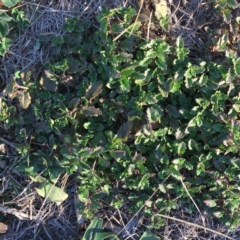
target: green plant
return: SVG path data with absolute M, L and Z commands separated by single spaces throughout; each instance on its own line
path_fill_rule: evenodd
M 83 235 L 83 240 L 102 240 L 107 238 L 114 239 L 111 237 L 113 237 L 117 240 L 120 238 L 114 237 L 114 234 L 109 232 L 102 232 L 103 222 L 101 219 L 96 217 L 96 218 L 93 219 L 88 227 L 85 232 L 84 237 Z
M 216 9 L 222 13 L 223 17 L 225 22 L 229 24 L 231 21 L 231 10 L 237 8 L 238 6 L 238 2 L 235 0 L 216 0 Z
M 12 43 L 12 41 L 11 39 L 6 37 L 8 35 L 9 31 L 9 24 L 13 19 L 17 25 L 18 29 L 22 29 L 28 25 L 29 24 L 29 20 L 28 19 L 24 17 L 24 12 L 19 10 L 15 8 L 13 8 L 11 13 L 12 17 L 11 17 L 7 14 L 5 10 L 0 10 L 0 56 L 5 54 L 4 53 L 11 47 Z M 4 6 L 10 8 L 16 5 L 19 1 L 17 0 L 3 0 L 2 2 Z
M 20 104 L 8 105 L 12 101 L 3 100 L 0 118 L 6 130 L 11 129 L 11 133 L 17 144 L 16 154 L 22 154 L 22 159 L 15 167 L 33 176 L 47 167 L 43 177 L 54 180 L 62 173 L 66 171 L 70 174 L 77 171 L 79 184 L 77 192 L 81 203 L 79 207 L 82 215 L 91 218 L 96 210 L 101 207 L 100 199 L 104 199 L 113 206 L 119 208 L 127 201 L 129 209 L 134 213 L 140 209 L 151 194 L 167 176 L 171 176 L 161 187 L 161 193 L 157 194 L 143 211 L 146 216 L 152 216 L 152 229 L 163 225 L 163 220 L 154 215 L 156 208 L 163 214 L 186 203 L 191 204 L 189 197 L 181 183 L 183 179 L 191 196 L 195 199 L 198 206 L 204 209 L 224 223 L 233 226 L 239 223 L 239 167 L 239 107 L 240 103 L 238 78 L 240 74 L 240 60 L 233 54 L 228 51 L 223 64 L 199 60 L 198 64 L 192 64 L 188 57 L 188 50 L 184 48 L 182 39 L 178 37 L 175 48 L 159 38 L 146 42 L 140 38 L 140 23 L 133 24 L 136 13 L 132 8 L 123 8 L 110 11 L 104 8 L 98 18 L 100 29 L 94 30 L 89 23 L 78 24 L 77 19 L 68 20 L 65 27 L 67 34 L 63 36 L 56 36 L 52 39 L 45 38 L 42 44 L 52 44 L 53 50 L 49 54 L 50 58 L 39 81 L 33 81 L 30 71 L 22 71 L 20 75 L 24 86 L 19 86 L 13 81 L 5 90 L 9 98 L 18 98 Z M 112 183 L 118 181 L 120 190 L 113 191 Z M 116 22 L 113 18 L 116 14 L 121 21 Z M 122 189 L 130 194 L 117 193 Z M 155 211 L 151 210 L 154 202 Z
M 118 240 L 119 238 L 112 233 L 108 232 L 102 232 L 103 222 L 100 218 L 95 217 L 91 222 L 87 229 L 86 229 L 85 233 L 83 237 L 83 240 L 102 240 L 107 238 L 110 239 L 114 240 Z M 152 234 L 148 229 L 146 232 L 145 231 L 140 239 L 141 240 L 157 240 L 160 238 L 158 238 Z

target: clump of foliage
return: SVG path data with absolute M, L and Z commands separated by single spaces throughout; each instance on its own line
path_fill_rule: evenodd
M 12 44 L 12 40 L 8 37 L 5 37 L 9 34 L 9 30 L 12 26 L 14 28 L 16 24 L 18 29 L 23 29 L 24 27 L 28 25 L 29 21 L 24 15 L 25 15 L 23 11 L 21 11 L 17 10 L 19 9 L 13 8 L 11 12 L 11 16 L 7 15 L 7 10 L 0 10 L 0 56 L 4 55 L 5 52 L 10 48 Z M 19 1 L 20 0 L 2 0 L 2 2 L 3 6 L 7 8 L 11 8 L 15 6 Z M 14 24 L 12 24 L 12 21 L 14 21 Z
M 66 171 L 70 174 L 78 171 L 79 188 L 77 189 L 83 215 L 91 218 L 100 205 L 100 199 L 104 199 L 116 207 L 120 207 L 127 200 L 130 211 L 136 212 L 165 179 L 170 176 L 161 187 L 161 193 L 156 194 L 145 210 L 145 214 L 154 216 L 153 227 L 159 227 L 163 221 L 155 216 L 156 208 L 162 214 L 185 203 L 192 204 L 181 182 L 183 180 L 190 194 L 200 208 L 204 209 L 224 223 L 233 226 L 240 222 L 239 209 L 239 168 L 240 126 L 239 119 L 240 105 L 239 90 L 240 61 L 233 54 L 227 53 L 225 65 L 199 60 L 198 64 L 193 65 L 188 58 L 188 50 L 184 48 L 182 39 L 178 38 L 175 47 L 169 46 L 167 42 L 157 39 L 147 42 L 141 39 L 139 22 L 133 23 L 136 16 L 135 10 L 122 8 L 109 11 L 104 8 L 98 18 L 100 28 L 91 33 L 89 23 L 79 23 L 77 18 L 67 20 L 65 29 L 68 33 L 64 36 L 56 36 L 50 39 L 53 49 L 50 54 L 51 58 L 40 80 L 33 80 L 26 70 L 16 77 L 22 78 L 23 86 L 19 87 L 13 79 L 5 91 L 13 101 L 3 100 L 0 118 L 5 128 L 10 131 L 17 144 L 16 154 L 21 154 L 22 158 L 15 167 L 33 176 L 46 169 L 43 176 L 54 182 L 58 175 Z M 127 194 L 123 194 L 113 189 L 115 181 Z M 120 21 L 114 22 L 113 15 L 117 15 Z M 47 36 L 44 44 L 49 44 Z

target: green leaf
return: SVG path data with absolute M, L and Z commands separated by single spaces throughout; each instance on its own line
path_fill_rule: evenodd
M 228 8 L 226 8 L 222 10 L 223 15 L 224 19 L 225 22 L 229 24 L 231 21 L 231 10 Z
M 228 0 L 218 0 L 217 2 L 220 7 L 223 8 L 226 6 Z
M 233 8 L 234 9 L 238 7 L 238 2 L 235 0 L 227 0 L 227 5 L 229 8 Z
M 96 98 L 101 92 L 102 90 L 103 83 L 100 81 L 96 81 L 98 82 L 93 83 L 89 88 L 86 94 L 86 97 L 91 100 L 92 99 Z
M 150 122 L 160 121 L 161 117 L 162 115 L 163 117 L 163 112 L 161 108 L 159 108 L 161 107 L 157 105 L 153 105 L 153 106 L 147 109 L 147 115 Z
M 164 31 L 169 32 L 170 28 L 168 27 L 170 26 L 169 23 L 170 18 L 167 16 L 165 17 L 160 19 L 159 23 L 161 27 L 162 27 Z
M 84 237 L 83 235 L 83 240 L 95 240 L 96 234 L 101 233 L 102 231 L 103 222 L 100 218 L 96 217 L 91 221 L 91 222 L 86 231 L 85 232 Z
M 41 188 L 36 188 L 36 190 L 40 196 L 54 202 L 58 205 L 59 205 L 68 198 L 68 194 L 64 192 L 61 188 L 57 187 L 54 185 L 50 183 L 44 183 L 39 187 Z
M 8 38 L 4 38 L 6 37 L 2 38 L 2 42 L 0 42 L 0 55 L 2 55 L 10 48 L 12 44 L 12 40 Z
M 140 239 L 141 240 L 159 240 L 161 239 L 151 233 L 148 229 L 143 233 L 143 234 Z
M 21 1 L 17 0 L 2 0 L 3 5 L 9 8 L 13 7 L 14 6 L 19 2 Z
M 27 92 L 20 92 L 17 94 L 18 100 L 19 98 L 19 102 L 21 106 L 21 107 L 25 109 L 28 108 L 28 107 L 31 103 L 31 97 L 29 93 Z
M 111 239 L 119 240 L 118 236 L 117 238 L 116 235 L 110 232 L 104 232 L 102 233 L 96 233 L 94 240 L 102 240 L 110 238 Z
M 181 48 L 180 49 L 184 48 L 184 44 L 183 40 L 181 36 L 179 36 L 176 41 L 176 44 L 177 48 Z
M 0 20 L 0 38 L 1 38 L 7 35 L 9 30 L 8 24 L 4 21 L 2 20 Z
M 126 141 L 128 138 L 128 136 L 132 128 L 132 122 L 128 121 L 122 125 L 119 129 L 117 134 L 118 138 L 123 139 L 121 140 Z
M 180 114 L 176 107 L 172 105 L 167 105 L 165 109 L 166 109 L 167 113 L 175 118 L 179 118 L 180 116 Z
M 120 84 L 122 91 L 127 92 L 131 91 L 130 90 L 130 83 L 128 78 L 121 78 L 120 80 Z
M 1 10 L 0 11 L 0 21 L 3 21 L 8 22 L 12 20 L 12 17 L 10 17 L 6 14 L 7 13 Z
M 181 142 L 178 146 L 178 154 L 184 154 L 186 150 L 186 144 L 183 142 Z

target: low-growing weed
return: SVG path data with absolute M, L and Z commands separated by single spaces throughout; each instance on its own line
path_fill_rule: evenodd
M 240 105 L 239 90 L 240 60 L 231 53 L 227 53 L 224 65 L 199 59 L 199 64 L 193 65 L 188 58 L 188 50 L 184 48 L 182 39 L 178 38 L 175 47 L 169 46 L 167 42 L 160 39 L 145 41 L 141 39 L 140 32 L 141 24 L 137 21 L 134 25 L 135 10 L 122 8 L 110 11 L 104 8 L 98 18 L 100 28 L 94 31 L 89 23 L 79 23 L 77 19 L 68 19 L 65 28 L 68 33 L 64 36 L 47 37 L 41 44 L 52 44 L 53 50 L 49 53 L 50 59 L 39 79 L 33 79 L 30 71 L 26 70 L 18 73 L 5 90 L 9 100 L 3 99 L 0 119 L 15 141 L 17 148 L 15 153 L 23 156 L 16 168 L 34 176 L 47 167 L 43 177 L 55 181 L 58 175 L 66 171 L 71 174 L 77 171 L 79 184 L 77 191 L 81 204 L 80 208 L 83 216 L 91 218 L 96 210 L 101 207 L 101 198 L 118 209 L 127 201 L 129 209 L 134 213 L 143 206 L 151 194 L 167 176 L 171 176 L 160 188 L 161 192 L 148 202 L 143 214 L 153 217 L 152 227 L 157 228 L 164 224 L 164 220 L 153 213 L 157 211 L 163 214 L 186 203 L 192 204 L 188 194 L 192 196 L 198 206 L 224 223 L 233 226 L 239 223 L 239 166 L 240 128 L 239 119 Z M 19 86 L 16 82 L 19 77 L 24 85 Z M 185 183 L 188 193 L 184 189 L 181 180 Z M 116 14 L 119 22 L 113 21 Z M 114 184 L 118 181 L 118 189 Z M 120 190 L 127 192 L 122 194 Z

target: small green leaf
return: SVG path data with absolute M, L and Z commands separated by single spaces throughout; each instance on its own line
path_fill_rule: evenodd
M 31 97 L 29 93 L 27 92 L 20 92 L 17 94 L 18 100 L 19 98 L 19 102 L 21 106 L 21 107 L 25 109 L 28 108 L 28 107 L 31 103 Z
M 59 205 L 68 198 L 68 194 L 64 192 L 61 188 L 57 187 L 54 185 L 50 183 L 45 183 L 41 185 L 40 188 L 36 188 L 36 190 L 40 196 L 54 202 L 58 205 Z
M 234 9 L 238 7 L 238 2 L 235 0 L 227 0 L 227 5 L 229 8 L 233 8 Z
M 8 38 L 6 38 L 4 37 L 0 43 L 0 55 L 2 55 L 10 48 L 12 44 L 12 40 Z
M 176 41 L 176 44 L 177 48 L 182 48 L 180 49 L 184 48 L 184 44 L 183 40 L 181 36 L 179 36 Z
M 231 20 L 231 12 L 229 8 L 226 8 L 222 10 L 223 15 L 224 19 L 225 22 L 229 24 Z
M 217 2 L 220 7 L 223 8 L 226 6 L 228 0 L 218 0 Z
M 147 109 L 147 115 L 150 122 L 160 121 L 161 117 L 162 115 L 163 117 L 163 112 L 161 108 L 159 108 L 161 107 L 157 105 L 153 105 L 153 106 Z
M 1 38 L 7 35 L 7 34 L 9 30 L 8 24 L 4 21 L 2 20 L 0 20 L 0 38 Z
M 16 5 L 19 1 L 20 0 L 2 0 L 3 5 L 9 8 L 10 8 Z
M 172 105 L 167 105 L 165 109 L 166 109 L 167 113 L 175 118 L 179 118 L 180 116 L 180 114 L 176 107 Z
M 9 17 L 4 11 L 0 10 L 0 21 L 3 21 L 8 22 L 12 20 L 12 17 Z
M 83 235 L 83 240 L 94 240 L 96 236 L 96 234 L 101 233 L 102 231 L 103 222 L 100 218 L 96 217 L 91 221 L 91 222 L 86 231 L 85 232 L 84 237 Z
M 151 233 L 148 229 L 143 233 L 143 234 L 140 239 L 141 240 L 159 240 L 161 239 Z
M 96 98 L 101 92 L 102 90 L 103 83 L 100 81 L 96 81 L 98 82 L 93 83 L 89 88 L 86 94 L 86 97 L 91 100 L 92 99 Z

